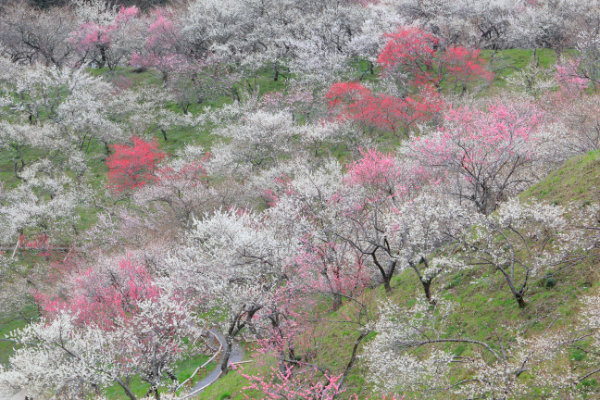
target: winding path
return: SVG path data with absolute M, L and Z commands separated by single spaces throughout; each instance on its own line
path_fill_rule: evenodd
M 222 359 L 222 354 L 216 367 L 205 377 L 196 384 L 182 399 L 189 399 L 199 394 L 206 388 L 218 380 L 222 373 L 220 366 Z M 229 365 L 243 361 L 245 353 L 242 347 L 236 342 L 234 341 L 228 363 Z M 213 329 L 208 330 L 210 332 L 219 344 L 221 353 L 226 346 L 226 340 L 221 332 Z

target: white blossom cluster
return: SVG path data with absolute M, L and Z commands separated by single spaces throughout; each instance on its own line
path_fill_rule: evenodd
M 145 301 L 138 304 L 139 310 L 130 320 L 114 321 L 115 329 L 108 330 L 92 325 L 81 326 L 77 321 L 78 315 L 63 312 L 51 320 L 41 320 L 13 333 L 14 340 L 20 345 L 11 358 L 11 368 L 7 370 L 0 369 L 0 388 L 24 389 L 29 396 L 42 396 L 69 388 L 79 390 L 80 397 L 98 385 L 104 385 L 124 379 L 132 374 L 138 374 L 156 387 L 169 386 L 163 375 L 165 369 L 171 368 L 175 362 L 187 354 L 182 350 L 199 338 L 201 333 L 197 327 L 193 312 L 172 298 L 172 293 L 165 292 L 159 301 Z

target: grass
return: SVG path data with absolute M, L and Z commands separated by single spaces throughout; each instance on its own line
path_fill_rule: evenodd
M 27 324 L 23 319 L 13 318 L 5 318 L 0 321 L 0 338 L 6 338 L 10 333 L 16 329 L 22 328 Z M 0 341 L 0 364 L 4 364 L 8 363 L 9 359 L 13 352 L 13 343 L 5 341 Z
M 178 377 L 179 383 L 182 383 L 191 376 L 197 367 L 205 363 L 210 357 L 206 355 L 200 354 L 179 362 L 178 362 L 174 370 L 174 374 Z M 143 381 L 138 377 L 133 377 L 130 381 L 130 386 L 133 392 L 140 398 L 146 394 L 149 388 L 149 384 Z M 102 390 L 107 399 L 120 399 L 127 400 L 128 398 L 122 388 L 117 384 L 115 384 Z M 192 386 L 200 380 L 217 365 L 213 361 L 207 365 L 208 366 L 191 380 Z
M 26 319 L 34 319 L 37 315 L 37 310 L 32 306 L 27 306 L 19 316 L 7 316 L 0 318 L 0 338 L 7 338 L 12 331 L 25 327 L 27 323 Z M 10 357 L 13 353 L 13 342 L 0 341 L 0 365 L 8 363 Z
M 117 83 L 120 81 L 131 84 L 131 88 L 147 86 L 157 86 L 162 84 L 162 77 L 159 71 L 149 69 L 137 72 L 133 68 L 122 66 L 120 66 L 111 71 L 108 67 L 98 68 L 90 68 L 87 70 L 92 76 L 101 77 L 111 82 Z
M 481 50 L 481 57 L 490 63 L 490 67 L 495 74 L 495 79 L 503 79 L 526 67 L 531 62 L 534 60 L 534 51 L 539 60 L 539 66 L 542 68 L 548 68 L 554 65 L 558 59 L 555 51 L 550 49 L 537 49 L 537 51 L 530 49 L 507 49 L 502 51 L 486 50 Z
M 244 400 L 248 398 L 260 398 L 255 396 L 261 396 L 260 392 L 253 390 L 244 390 L 245 387 L 249 386 L 249 381 L 236 371 L 230 371 L 228 374 L 218 380 L 212 385 L 206 388 L 200 395 L 195 398 L 199 400 L 228 399 L 237 400 Z M 244 364 L 240 366 L 240 372 L 248 375 L 265 374 L 269 372 L 271 368 L 275 363 L 274 359 L 265 358 L 257 355 L 253 362 Z
M 196 398 L 200 400 L 225 399 L 241 400 L 247 398 L 241 393 L 245 393 L 249 396 L 253 395 L 248 392 L 244 392 L 242 388 L 248 386 L 249 381 L 236 372 L 230 372 L 224 377 L 220 379 L 215 383 L 207 388 L 198 396 Z M 246 367 L 246 373 L 254 373 L 255 369 L 254 367 Z
M 558 169 L 552 172 L 543 180 L 530 188 L 522 194 L 522 198 L 534 198 L 559 205 L 565 205 L 573 200 L 585 204 L 600 199 L 600 149 L 574 158 L 566 162 Z

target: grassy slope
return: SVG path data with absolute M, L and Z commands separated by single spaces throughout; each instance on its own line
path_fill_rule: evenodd
M 528 306 L 523 310 L 519 309 L 501 276 L 488 268 L 471 269 L 443 277 L 434 284 L 434 292 L 438 297 L 454 302 L 456 309 L 448 321 L 448 336 L 464 336 L 483 341 L 493 341 L 493 337 L 501 337 L 509 343 L 515 331 L 530 337 L 540 334 L 556 318 L 551 331 L 569 331 L 577 321 L 579 305 L 578 298 L 598 289 L 598 262 L 600 254 L 595 253 L 583 262 L 558 268 L 549 276 L 538 277 L 532 281 L 527 296 Z M 566 204 L 571 201 L 583 203 L 600 200 L 600 150 L 568 160 L 563 166 L 521 195 L 524 200 L 542 200 L 557 204 Z M 350 352 L 357 333 L 355 329 L 333 324 L 320 327 L 322 351 L 317 355 L 317 362 L 341 369 Z M 245 399 L 241 389 L 248 383 L 233 371 L 204 392 L 200 399 Z M 415 296 L 422 296 L 421 288 L 412 271 L 405 271 L 394 277 L 391 299 L 395 302 L 409 307 L 414 301 Z M 373 388 L 366 380 L 367 368 L 359 362 L 349 376 L 347 382 L 348 388 L 347 395 L 358 394 L 361 399 L 373 393 Z M 576 371 L 587 370 L 584 353 L 573 349 L 555 361 L 557 366 L 570 362 Z M 372 313 L 376 313 L 378 301 L 387 297 L 381 287 L 366 293 L 366 300 Z M 592 398 L 599 388 L 597 379 L 590 379 L 579 385 L 583 398 Z M 467 345 L 455 344 L 445 348 L 457 355 L 468 355 L 471 350 Z M 538 388 L 531 398 L 544 398 L 547 394 L 543 388 Z M 348 312 L 346 305 L 337 314 Z M 341 360 L 340 365 L 332 364 L 332 360 Z M 338 316 L 332 313 L 329 318 L 334 321 Z M 255 398 L 252 393 L 247 393 L 251 398 Z M 441 398 L 449 398 L 445 393 Z M 525 373 L 522 379 L 527 379 Z
M 8 317 L 0 320 L 0 338 L 6 338 L 9 334 L 11 332 L 17 329 L 23 328 L 26 324 L 25 320 L 18 318 L 12 318 Z M 12 342 L 0 341 L 0 364 L 4 364 L 8 362 L 9 356 L 12 354 L 13 344 Z
M 527 49 L 509 49 L 500 51 L 486 50 L 481 51 L 481 57 L 491 63 L 491 68 L 495 73 L 496 80 L 495 84 L 498 86 L 504 86 L 506 82 L 503 80 L 515 72 L 525 68 L 533 59 L 533 50 Z M 550 67 L 556 63 L 557 57 L 554 51 L 550 49 L 538 49 L 536 53 L 539 60 L 539 64 L 541 68 L 546 68 Z
M 522 196 L 535 198 L 558 204 L 563 205 L 571 201 L 583 202 L 598 201 L 600 198 L 600 151 L 595 151 L 567 161 L 560 169 L 553 172 L 543 180 L 526 191 Z

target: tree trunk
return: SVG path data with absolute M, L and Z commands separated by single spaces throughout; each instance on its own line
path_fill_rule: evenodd
M 355 341 L 350 359 L 348 362 L 339 382 L 340 389 L 344 384 L 345 380 L 352 368 L 357 357 L 358 349 L 359 346 L 362 341 L 370 332 L 365 331 L 361 333 Z M 331 398 L 335 400 L 335 395 Z
M 229 359 L 231 355 L 232 349 L 233 339 L 230 335 L 226 335 L 226 347 L 224 351 L 222 360 L 220 368 L 221 368 L 221 373 L 222 375 L 226 375 L 228 371 L 228 365 Z
M 394 275 L 395 270 L 397 262 L 396 260 L 390 260 L 386 271 L 382 269 L 381 271 L 383 276 L 386 293 L 390 293 L 391 291 L 391 280 Z
M 148 390 L 144 398 L 148 398 L 151 394 L 153 394 L 156 400 L 160 400 L 160 394 L 158 390 L 158 387 L 154 385 L 151 385 L 151 386 Z
M 527 304 L 524 300 L 522 295 L 520 294 L 515 294 L 515 296 L 517 300 L 518 304 L 520 308 L 525 308 Z
M 435 304 L 435 300 L 432 299 L 431 292 L 431 280 L 421 280 L 427 301 L 431 304 Z
M 236 101 L 241 102 L 241 99 L 238 90 L 235 88 L 231 88 L 231 96 L 232 100 Z
M 385 276 L 384 277 L 384 286 L 386 293 L 390 293 L 391 291 L 391 287 L 390 283 L 391 277 Z
M 13 170 L 15 178 L 22 180 L 22 178 L 18 175 L 19 169 L 18 164 L 15 160 L 13 163 Z
M 100 46 L 101 61 L 101 65 L 99 65 L 99 68 L 103 68 L 106 65 L 107 61 L 106 53 L 106 49 L 104 46 Z
M 333 296 L 333 302 L 332 307 L 334 312 L 336 311 L 341 307 L 342 303 L 342 296 L 338 293 L 334 293 Z
M 130 399 L 131 400 L 137 400 L 137 398 L 136 396 L 125 382 L 124 383 L 121 379 L 117 378 L 117 383 L 122 387 L 126 394 Z

